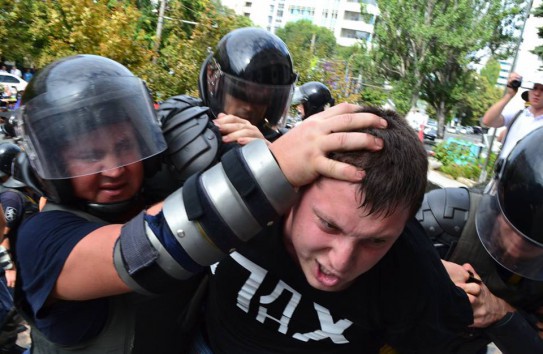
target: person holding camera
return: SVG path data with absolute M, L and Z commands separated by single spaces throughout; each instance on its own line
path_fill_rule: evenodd
M 489 108 L 483 116 L 482 123 L 487 126 L 496 128 L 505 126 L 508 131 L 502 142 L 502 148 L 499 157 L 500 160 L 505 159 L 517 142 L 527 134 L 537 128 L 543 126 L 543 72 L 538 72 L 530 76 L 523 83 L 523 78 L 518 73 L 512 72 L 509 77 L 508 82 L 507 89 L 503 97 Z M 521 110 L 511 110 L 504 113 L 504 109 L 517 93 L 520 87 L 528 88 L 528 95 L 527 99 L 529 106 Z
M 321 175 L 356 182 L 364 177 L 364 171 L 351 165 L 327 158 L 335 150 L 381 150 L 381 138 L 354 131 L 369 127 L 386 128 L 386 122 L 372 113 L 357 113 L 358 105 L 343 104 L 313 118 L 311 123 L 295 129 L 268 145 L 260 138 L 242 147 L 237 146 L 220 155 L 220 132 L 215 132 L 209 116 L 202 115 L 187 126 L 175 116 L 159 125 L 146 84 L 117 61 L 94 55 L 77 55 L 61 59 L 42 69 L 30 83 L 18 115 L 27 161 L 17 160 L 27 179 L 24 183 L 39 190 L 48 199 L 42 211 L 25 220 L 18 230 L 17 249 L 19 277 L 16 283 L 16 303 L 31 325 L 32 353 L 183 353 L 191 334 L 190 311 L 202 277 L 208 266 L 224 258 L 282 215 L 295 201 L 298 188 L 310 183 Z M 158 203 L 152 205 L 142 180 L 156 172 L 167 150 L 170 162 L 194 166 L 183 170 L 190 174 L 184 185 Z M 183 140 L 193 125 L 199 129 L 202 138 L 189 148 L 177 150 L 177 139 Z M 197 149 L 213 152 L 207 161 L 208 154 L 192 154 Z

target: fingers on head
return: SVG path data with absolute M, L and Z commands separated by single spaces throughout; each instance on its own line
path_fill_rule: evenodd
M 322 149 L 327 152 L 332 151 L 342 151 L 359 150 L 363 149 L 375 151 L 381 149 L 383 144 L 382 139 L 374 137 L 373 135 L 365 133 L 345 132 L 339 132 L 337 133 L 333 133 L 327 136 L 322 142 Z
M 386 120 L 376 115 L 369 113 L 345 113 L 347 114 L 336 115 L 332 117 L 325 122 L 327 130 L 331 132 L 352 131 L 364 128 L 374 127 L 375 128 L 384 128 L 387 124 Z
M 335 179 L 348 181 L 353 182 L 358 181 L 364 177 L 364 172 L 359 170 L 354 166 L 341 162 L 330 159 L 323 157 L 322 156 L 319 162 L 318 173 L 323 176 Z

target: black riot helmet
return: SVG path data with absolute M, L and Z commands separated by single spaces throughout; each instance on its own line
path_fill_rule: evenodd
M 92 55 L 76 55 L 61 59 L 40 70 L 29 84 L 23 96 L 17 119 L 18 131 L 22 136 L 25 149 L 31 166 L 37 178 L 42 182 L 43 194 L 49 200 L 59 203 L 73 202 L 74 197 L 69 179 L 74 177 L 93 174 L 131 164 L 157 155 L 167 148 L 157 121 L 152 99 L 144 83 L 121 64 L 108 58 Z M 126 146 L 119 146 L 104 163 L 99 161 L 98 154 L 104 142 L 110 141 L 121 133 L 126 135 Z M 68 159 L 84 159 L 97 162 L 75 172 L 67 167 Z M 84 156 L 68 157 L 61 154 L 69 146 L 77 146 Z M 80 139 L 92 132 L 100 132 L 100 139 Z M 131 147 L 130 154 L 125 152 Z
M 504 267 L 511 271 L 527 278 L 543 282 L 543 147 L 541 143 L 543 139 L 543 128 L 538 128 L 521 139 L 513 149 L 506 159 L 489 189 L 488 193 L 484 195 L 478 207 L 476 218 L 477 231 L 482 243 L 490 255 Z
M 335 101 L 332 97 L 331 93 L 327 86 L 320 82 L 312 81 L 313 82 L 308 82 L 296 88 L 291 104 L 294 105 L 303 104 L 304 113 L 302 119 L 302 120 L 310 116 L 323 111 L 327 108 L 334 105 Z
M 3 142 L 5 143 L 0 143 L 0 177 L 6 177 L 12 175 L 12 163 L 15 158 L 22 150 L 19 146 L 13 143 L 7 142 Z
M 283 41 L 275 35 L 262 29 L 256 28 L 240 28 L 230 32 L 221 39 L 214 52 L 209 55 L 202 65 L 199 80 L 200 95 L 206 106 L 210 107 L 215 116 L 222 112 L 235 115 L 248 120 L 257 127 L 274 126 L 279 125 L 283 122 L 286 115 L 297 77 L 293 70 L 293 65 L 289 50 Z
M 0 112 L 0 116 L 3 120 L 3 122 L 0 126 L 0 133 L 4 134 L 6 138 L 15 138 L 16 136 L 15 129 L 14 125 L 16 120 L 15 113 L 14 111 L 9 111 L 5 112 Z

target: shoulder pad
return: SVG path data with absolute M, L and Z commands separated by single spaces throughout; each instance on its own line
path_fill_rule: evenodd
M 419 221 L 434 244 L 443 244 L 450 246 L 456 243 L 461 235 L 469 215 L 470 205 L 470 198 L 469 191 L 464 188 L 439 188 L 426 193 L 421 206 L 416 215 L 417 220 Z
M 174 167 L 178 178 L 185 180 L 193 174 L 204 170 L 217 161 L 221 144 L 220 132 L 213 123 L 209 108 L 201 105 L 201 100 L 184 95 L 170 98 L 162 104 L 158 111 L 158 115 L 162 125 L 163 134 L 168 146 L 165 156 L 165 162 Z
M 202 106 L 203 104 L 202 100 L 186 95 L 177 95 L 169 98 L 165 101 L 161 103 L 157 111 L 157 117 L 160 123 L 162 124 L 174 115 L 188 108 Z

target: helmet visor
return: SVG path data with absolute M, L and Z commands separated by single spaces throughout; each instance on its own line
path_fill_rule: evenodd
M 225 73 L 221 72 L 220 83 L 216 91 L 209 95 L 210 104 L 215 114 L 221 113 L 231 114 L 247 120 L 256 126 L 262 126 L 267 122 L 272 125 L 278 124 L 286 116 L 293 92 L 294 84 L 284 85 L 271 85 L 255 83 L 241 79 Z
M 291 105 L 296 105 L 301 104 L 304 100 L 304 95 L 301 90 L 300 87 L 296 87 L 291 101 Z
M 32 166 L 43 179 L 64 179 L 93 174 L 131 164 L 153 156 L 165 150 L 166 145 L 156 118 L 151 99 L 143 82 L 135 77 L 124 77 L 106 78 L 101 77 L 83 82 L 70 84 L 76 87 L 71 95 L 64 95 L 49 91 L 30 100 L 19 111 L 19 128 L 24 140 L 24 145 Z
M 526 278 L 538 281 L 543 281 L 543 245 L 529 238 L 513 226 L 503 213 L 497 196 L 495 183 L 489 194 L 485 194 L 479 204 L 476 217 L 476 228 L 480 239 L 487 252 L 502 266 L 512 272 L 520 275 Z

